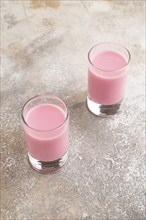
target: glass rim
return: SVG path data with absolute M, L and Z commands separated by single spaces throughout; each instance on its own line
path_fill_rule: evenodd
M 65 100 L 63 100 L 57 96 L 50 93 L 42 93 L 44 94 L 40 94 L 33 97 L 27 100 L 23 106 L 21 112 L 21 118 L 23 122 L 26 126 L 32 130 L 36 131 L 37 132 L 49 132 L 54 131 L 60 128 L 65 124 L 69 117 L 68 110 L 68 108 L 64 101 Z M 56 98 L 63 103 L 65 107 L 67 112 L 66 111 L 66 116 L 63 122 L 64 123 L 62 123 L 58 126 L 52 129 L 44 130 L 42 130 L 36 129 L 30 126 L 26 121 L 23 112 L 24 114 L 24 110 L 28 103 L 32 101 L 34 99 L 43 97 L 44 96 L 49 96 L 53 98 Z
M 91 48 L 88 53 L 88 60 L 91 65 L 95 68 L 101 71 L 108 72 L 112 72 L 110 71 L 114 72 L 122 70 L 128 66 L 130 62 L 131 58 L 131 55 L 129 50 L 124 46 L 120 44 L 112 42 L 104 42 L 96 44 L 92 47 Z M 98 46 L 102 45 L 103 44 L 111 44 L 119 46 L 123 48 L 127 52 L 128 56 L 128 61 L 126 63 L 126 65 L 125 65 L 121 68 L 110 70 L 105 69 L 101 68 L 97 67 L 99 66 L 94 65 L 90 58 L 90 54 L 93 49 Z

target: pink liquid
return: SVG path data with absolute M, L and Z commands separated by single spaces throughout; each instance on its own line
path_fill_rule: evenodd
M 28 125 L 35 129 L 25 128 L 26 143 L 27 141 L 28 150 L 29 154 L 34 158 L 38 160 L 45 161 L 52 161 L 56 160 L 60 158 L 67 152 L 68 142 L 68 121 L 64 124 L 65 118 L 65 114 L 62 109 L 56 106 L 57 105 L 49 104 L 41 104 L 33 108 L 26 114 L 26 118 L 25 119 Z M 41 130 L 42 131 L 37 131 L 37 130 Z
M 92 62 L 94 66 L 90 65 L 89 67 L 88 74 L 88 97 L 95 102 L 101 104 L 108 105 L 115 104 L 121 101 L 124 97 L 126 84 L 127 74 L 127 68 L 122 68 L 126 65 L 126 61 L 125 59 L 121 54 L 111 51 L 104 51 L 106 52 L 99 53 L 91 57 Z

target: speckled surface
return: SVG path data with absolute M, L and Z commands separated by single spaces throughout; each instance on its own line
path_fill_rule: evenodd
M 2 136 L 1 143 L 1 220 L 76 220 L 80 219 L 109 220 L 146 220 L 145 207 L 145 168 L 144 159 L 145 155 L 144 140 L 144 134 L 145 126 L 144 122 L 145 100 L 144 88 L 145 74 L 144 69 L 145 65 L 144 61 L 145 47 L 144 41 L 145 29 L 145 13 L 144 9 L 145 1 L 35 1 L 11 1 L 1 0 L 2 24 L 2 60 L 1 83 L 1 115 L 2 121 L 1 132 Z M 27 152 L 23 138 L 20 121 L 20 114 L 22 106 L 27 99 L 37 94 L 49 92 L 59 96 L 65 100 L 69 107 L 70 115 L 70 138 L 68 163 L 57 173 L 50 175 L 42 175 L 30 168 L 27 159 Z M 87 53 L 91 46 L 102 41 L 109 41 L 118 42 L 128 47 L 132 55 L 131 67 L 129 71 L 129 78 L 126 98 L 120 113 L 109 118 L 99 118 L 91 114 L 87 109 L 85 104 L 87 83 Z

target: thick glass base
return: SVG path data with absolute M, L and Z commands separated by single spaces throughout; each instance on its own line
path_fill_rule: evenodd
M 66 154 L 62 157 L 57 160 L 53 161 L 47 161 L 49 162 L 44 161 L 40 161 L 34 158 L 28 154 L 28 158 L 31 166 L 32 166 L 32 168 L 41 173 L 52 173 L 56 171 L 62 167 L 66 162 L 68 158 L 68 152 L 66 152 Z
M 116 104 L 111 105 L 107 105 L 99 104 L 93 101 L 88 97 L 87 98 L 87 105 L 90 111 L 94 114 L 98 116 L 105 117 L 109 115 L 113 115 L 117 113 L 118 112 L 120 108 L 121 102 L 120 102 Z

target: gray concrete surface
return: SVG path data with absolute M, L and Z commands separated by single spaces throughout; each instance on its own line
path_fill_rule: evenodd
M 145 74 L 144 70 L 145 64 L 144 60 L 145 48 L 144 40 L 145 36 L 145 1 L 56 1 L 35 1 L 23 0 L 11 1 L 1 0 L 2 28 L 2 43 L 1 100 L 1 113 L 2 121 L 1 132 L 2 136 L 1 143 L 1 220 L 71 220 L 85 219 L 104 220 L 146 220 L 145 209 L 145 169 L 144 158 L 145 154 L 144 139 L 144 119 L 145 103 L 144 88 Z M 49 175 L 42 175 L 31 169 L 27 160 L 27 153 L 20 122 L 20 114 L 22 106 L 27 99 L 37 94 L 49 92 L 59 96 L 65 100 L 69 107 L 70 115 L 70 131 L 69 160 L 65 167 L 55 174 Z M 132 56 L 126 99 L 122 106 L 120 113 L 107 119 L 96 117 L 88 111 L 85 105 L 87 85 L 87 53 L 91 46 L 102 41 L 118 42 L 128 47 Z

